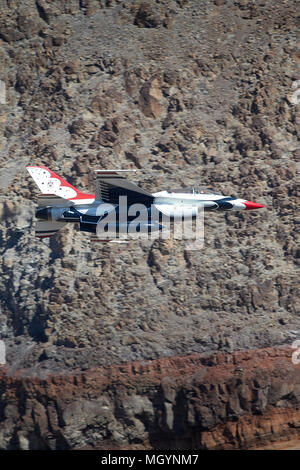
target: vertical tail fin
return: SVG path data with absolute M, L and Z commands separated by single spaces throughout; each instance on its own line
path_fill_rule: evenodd
M 42 194 L 53 194 L 72 201 L 87 199 L 94 199 L 94 195 L 88 194 L 83 193 L 70 184 L 51 170 L 44 166 L 27 166 L 26 168 L 39 188 Z

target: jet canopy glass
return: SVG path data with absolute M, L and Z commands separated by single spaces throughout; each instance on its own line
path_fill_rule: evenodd
M 194 187 L 181 188 L 177 189 L 172 189 L 168 190 L 168 193 L 174 193 L 193 194 L 207 194 L 222 195 L 221 193 L 214 190 L 210 188 L 206 188 L 194 186 Z

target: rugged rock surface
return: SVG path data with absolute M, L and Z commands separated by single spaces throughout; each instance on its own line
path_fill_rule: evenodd
M 0 447 L 18 449 L 228 449 L 241 449 L 262 446 L 274 441 L 284 443 L 290 440 L 300 443 L 300 366 L 292 365 L 290 348 L 272 348 L 261 350 L 227 354 L 178 356 L 150 361 L 91 369 L 87 372 L 60 376 L 50 376 L 44 379 L 10 376 L 1 371 L 0 381 L 2 397 L 1 418 Z
M 2 0 L 0 19 L 0 78 L 6 85 L 6 102 L 0 104 L 0 212 L 1 222 L 0 335 L 6 346 L 9 375 L 22 368 L 25 375 L 43 377 L 50 372 L 63 374 L 74 370 L 195 353 L 231 352 L 293 343 L 300 336 L 299 306 L 297 302 L 299 255 L 297 227 L 299 223 L 296 176 L 299 153 L 299 107 L 296 99 L 299 59 L 296 36 L 297 0 L 287 0 L 276 4 L 270 0 L 252 1 L 172 0 L 150 1 L 97 0 L 67 1 Z M 265 204 L 267 209 L 253 213 L 211 214 L 206 219 L 204 249 L 189 252 L 184 242 L 174 240 L 133 242 L 126 246 L 91 247 L 88 235 L 68 227 L 50 241 L 37 241 L 33 236 L 34 197 L 39 192 L 23 169 L 29 163 L 49 166 L 81 189 L 92 192 L 94 168 L 139 168 L 139 182 L 153 192 L 161 188 L 200 184 Z

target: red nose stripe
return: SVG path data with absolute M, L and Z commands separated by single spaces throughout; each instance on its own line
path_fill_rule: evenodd
M 246 210 L 256 209 L 263 208 L 264 206 L 260 204 L 253 202 L 249 201 L 247 201 L 242 203 L 246 206 Z

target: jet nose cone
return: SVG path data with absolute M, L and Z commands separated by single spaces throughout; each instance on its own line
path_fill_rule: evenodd
M 260 204 L 253 202 L 249 201 L 246 201 L 242 203 L 246 206 L 245 210 L 249 210 L 263 208 L 264 206 Z

